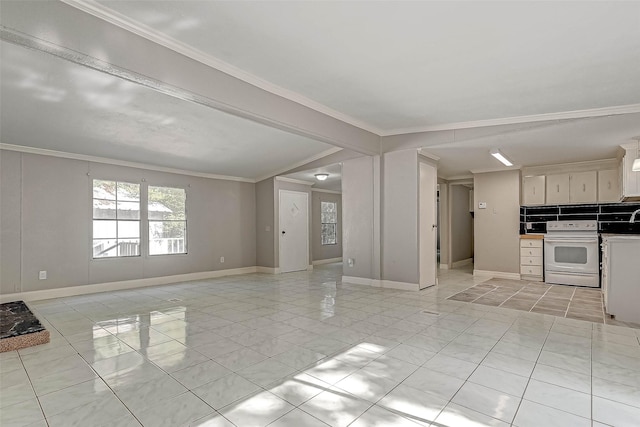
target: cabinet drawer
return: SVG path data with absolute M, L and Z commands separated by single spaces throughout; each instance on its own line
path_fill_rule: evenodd
M 521 239 L 520 242 L 520 247 L 523 248 L 535 247 L 536 248 L 542 248 L 543 246 L 543 240 L 541 239 Z
M 521 256 L 526 257 L 542 257 L 542 247 L 521 247 L 521 251 L 520 252 Z
M 538 276 L 542 276 L 543 272 L 542 266 L 534 266 L 522 265 L 521 268 L 521 274 L 523 275 Z
M 521 265 L 541 266 L 542 264 L 542 257 L 536 257 L 522 256 L 521 259 Z

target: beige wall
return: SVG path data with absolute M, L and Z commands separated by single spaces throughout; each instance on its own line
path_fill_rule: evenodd
M 375 244 L 376 238 L 375 233 L 377 201 L 375 196 L 376 188 L 376 168 L 374 157 L 366 156 L 343 162 L 342 173 L 342 189 L 343 201 L 342 210 L 343 232 L 343 275 L 348 276 L 367 278 L 379 278 L 379 245 L 376 251 Z M 347 261 L 350 257 L 356 261 L 353 266 L 349 266 Z
M 474 269 L 478 270 L 511 273 L 519 273 L 519 211 L 520 189 L 520 174 L 518 170 L 475 174 L 474 179 L 474 193 L 475 215 L 474 227 L 475 259 Z M 481 209 L 477 208 L 479 202 L 487 202 L 487 209 Z
M 393 281 L 418 284 L 419 280 L 419 267 L 418 239 L 419 235 L 418 224 L 418 187 L 419 183 L 418 168 L 418 154 L 416 150 L 389 152 L 384 155 L 383 196 L 383 206 L 382 275 L 384 279 Z
M 316 191 L 312 191 L 312 232 L 311 236 L 313 261 L 317 261 L 342 257 L 342 195 L 327 193 Z M 338 212 L 337 237 L 335 245 L 321 245 L 321 202 L 333 202 L 337 203 Z
M 1 286 L 2 293 L 30 291 L 198 272 L 256 266 L 256 201 L 254 184 L 210 179 L 68 159 L 7 151 L 1 152 L 2 162 L 2 184 L 0 198 L 3 213 L 0 222 L 2 231 Z M 184 187 L 187 191 L 187 236 L 188 254 L 92 260 L 91 254 L 91 182 L 93 178 L 129 180 L 148 184 Z M 48 280 L 38 280 L 39 270 L 47 270 Z M 225 264 L 219 262 L 221 256 L 225 256 Z
M 256 261 L 258 266 L 276 268 L 275 259 L 275 233 L 274 229 L 275 225 L 274 217 L 275 211 L 274 202 L 274 177 L 269 179 L 256 183 L 256 235 L 257 239 L 256 246 Z
M 471 190 L 467 187 L 463 185 L 450 185 L 451 213 L 451 262 L 453 263 L 471 258 L 473 250 L 472 246 L 473 234 L 473 219 L 469 210 L 469 194 Z

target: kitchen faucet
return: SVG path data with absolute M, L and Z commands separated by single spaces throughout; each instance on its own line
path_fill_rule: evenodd
M 639 212 L 640 214 L 640 209 L 637 209 L 637 210 L 633 212 L 631 217 L 629 221 L 629 223 L 634 223 L 635 221 L 636 216 Z

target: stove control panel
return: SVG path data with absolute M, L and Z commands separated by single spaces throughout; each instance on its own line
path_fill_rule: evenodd
M 578 221 L 551 221 L 547 222 L 547 231 L 597 231 L 598 227 L 597 225 L 597 221 L 593 220 L 580 220 Z

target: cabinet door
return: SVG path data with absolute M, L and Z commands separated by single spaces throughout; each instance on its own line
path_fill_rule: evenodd
M 546 175 L 546 204 L 560 204 L 569 203 L 570 200 L 569 195 L 569 190 L 570 174 L 559 174 L 555 175 Z
M 570 175 L 570 183 L 569 187 L 570 191 L 569 201 L 572 203 L 588 203 L 597 201 L 597 171 L 590 171 L 588 172 L 574 173 Z
M 620 196 L 619 175 L 617 170 L 604 170 L 598 172 L 598 202 L 616 202 L 620 200 Z
M 541 205 L 545 203 L 545 176 L 525 176 L 523 184 L 523 205 Z
M 634 161 L 636 157 L 636 150 L 632 149 L 627 149 L 621 165 L 622 181 L 623 189 L 622 187 L 623 197 L 636 197 L 640 196 L 640 172 L 634 172 L 632 169 Z

